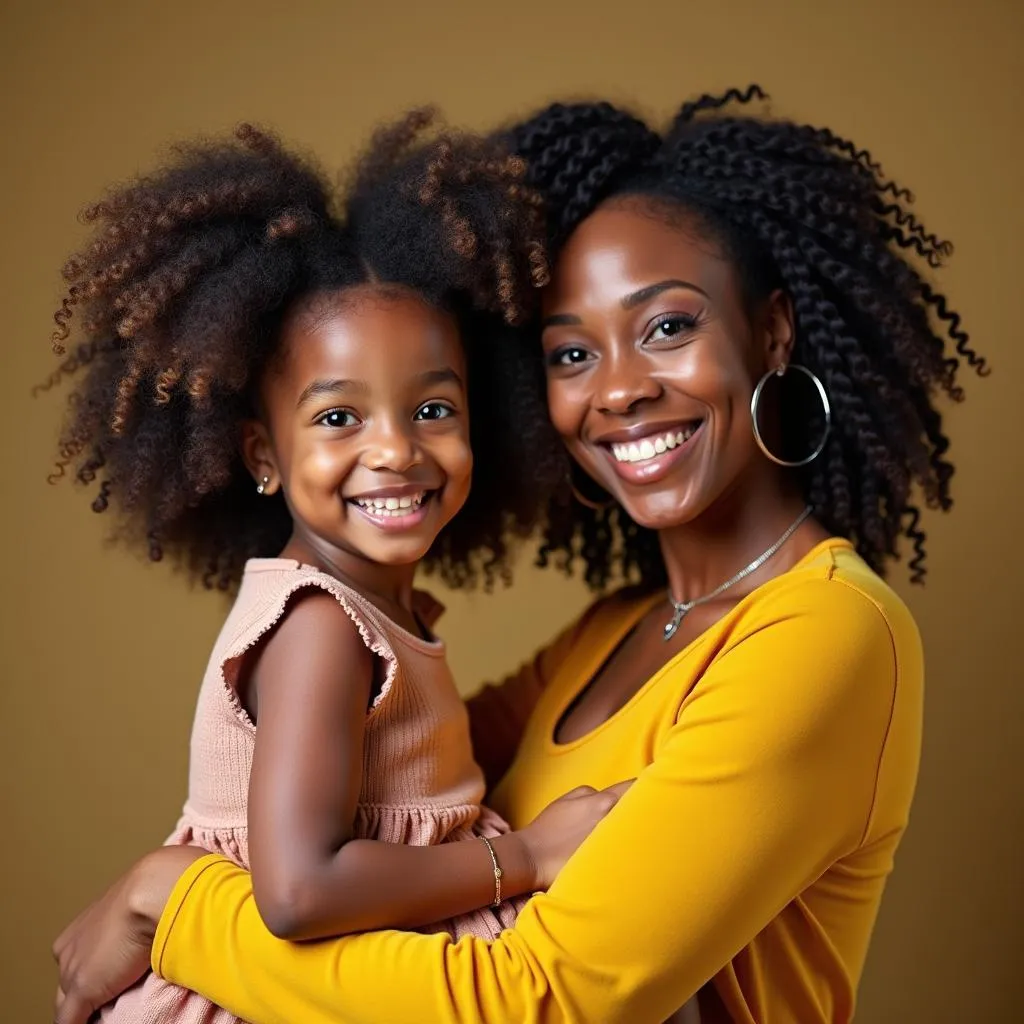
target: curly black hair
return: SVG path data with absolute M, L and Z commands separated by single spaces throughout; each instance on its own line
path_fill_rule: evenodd
M 913 544 L 909 575 L 917 583 L 925 577 L 926 538 L 913 492 L 919 487 L 927 506 L 948 510 L 953 467 L 946 457 L 949 444 L 935 400 L 940 392 L 957 401 L 963 399 L 957 376 L 964 362 L 983 376 L 988 367 L 970 346 L 959 317 L 926 279 L 926 269 L 940 266 L 953 247 L 930 232 L 909 209 L 913 195 L 886 178 L 870 153 L 827 130 L 725 109 L 768 98 L 757 85 L 686 103 L 663 134 L 635 115 L 604 102 L 552 105 L 506 132 L 510 147 L 528 161 L 527 182 L 545 197 L 550 259 L 581 221 L 612 196 L 636 196 L 667 216 L 692 215 L 737 266 L 745 301 L 752 303 L 780 286 L 791 296 L 797 325 L 793 360 L 809 367 L 825 384 L 833 409 L 833 428 L 821 457 L 800 471 L 805 498 L 827 530 L 851 539 L 866 562 L 881 573 L 903 536 Z M 582 559 L 587 582 L 597 590 L 618 576 L 652 587 L 666 581 L 656 535 L 632 522 L 621 509 L 593 510 L 570 504 L 563 491 L 551 507 L 541 559 L 570 571 Z M 783 409 L 783 437 L 810 452 L 821 435 L 799 404 Z
M 314 294 L 372 281 L 407 286 L 457 317 L 467 353 L 471 443 L 488 456 L 477 460 L 470 500 L 436 540 L 426 564 L 454 587 L 508 577 L 508 538 L 531 530 L 557 477 L 557 464 L 538 465 L 522 426 L 523 409 L 535 409 L 527 421 L 545 423 L 534 362 L 516 346 L 502 343 L 507 326 L 528 317 L 535 289 L 547 280 L 539 197 L 522 183 L 526 164 L 492 140 L 446 132 L 425 135 L 433 112 L 420 109 L 375 135 L 339 205 L 332 188 L 315 164 L 285 149 L 273 135 L 245 124 L 232 136 L 177 146 L 165 168 L 120 187 L 83 213 L 96 229 L 89 244 L 64 265 L 67 292 L 55 317 L 54 347 L 66 359 L 41 388 L 46 389 L 77 373 L 53 481 L 67 475 L 98 488 L 91 508 L 120 512 L 118 537 L 143 544 L 152 561 L 168 555 L 209 586 L 230 589 L 238 582 L 246 559 L 280 552 L 292 529 L 283 497 L 260 498 L 239 454 L 239 424 L 255 412 L 254 393 L 290 310 Z M 68 355 L 62 347 L 79 312 L 84 340 Z

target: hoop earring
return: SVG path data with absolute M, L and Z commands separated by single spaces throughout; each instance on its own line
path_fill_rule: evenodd
M 822 381 L 808 368 L 799 364 L 783 365 L 776 370 L 771 370 L 764 374 L 755 387 L 751 400 L 750 408 L 754 438 L 762 453 L 772 462 L 785 468 L 798 468 L 811 464 L 822 452 L 830 434 L 832 416 L 830 403 Z M 781 458 L 769 450 L 762 436 L 758 421 L 759 405 L 765 384 L 772 376 L 783 377 L 788 369 L 796 370 L 807 376 L 815 386 L 823 408 L 824 428 L 820 441 L 811 453 L 802 460 L 792 461 Z
M 266 493 L 267 487 L 270 481 L 270 477 L 265 475 L 257 486 L 256 490 L 258 495 L 262 496 Z
M 570 466 L 569 477 L 569 486 L 571 494 L 579 504 L 594 511 L 600 511 L 605 510 L 611 507 L 615 504 L 615 499 L 610 496 L 604 502 L 599 502 L 585 496 L 576 485 L 573 479 L 573 472 Z

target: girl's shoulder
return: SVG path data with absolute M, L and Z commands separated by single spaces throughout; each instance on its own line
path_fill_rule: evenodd
M 225 623 L 218 646 L 220 657 L 225 660 L 238 657 L 257 644 L 261 638 L 282 620 L 296 596 L 312 588 L 332 595 L 341 614 L 354 625 L 366 646 L 390 664 L 396 660 L 388 630 L 384 626 L 383 617 L 370 602 L 336 578 L 315 568 L 287 558 L 255 558 L 247 561 L 235 602 Z

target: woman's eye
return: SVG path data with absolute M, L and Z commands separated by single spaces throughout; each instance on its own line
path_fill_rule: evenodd
M 568 346 L 557 350 L 549 356 L 549 364 L 552 366 L 570 366 L 577 365 L 586 361 L 588 357 L 587 353 L 583 348 L 572 346 Z
M 348 427 L 355 425 L 358 421 L 354 414 L 347 410 L 329 410 L 318 417 L 316 422 L 322 425 L 336 429 Z
M 414 419 L 421 421 L 433 421 L 443 419 L 454 415 L 454 410 L 449 406 L 440 402 L 429 402 L 420 407 L 415 416 Z
M 667 340 L 693 328 L 697 323 L 696 318 L 688 315 L 674 315 L 660 318 L 655 322 L 647 340 L 654 341 Z

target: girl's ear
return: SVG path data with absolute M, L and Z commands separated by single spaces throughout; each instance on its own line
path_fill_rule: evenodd
M 275 493 L 281 486 L 280 474 L 277 466 L 269 433 L 263 423 L 257 420 L 252 419 L 243 421 L 241 428 L 241 452 L 244 463 L 256 482 L 261 494 L 268 495 Z

